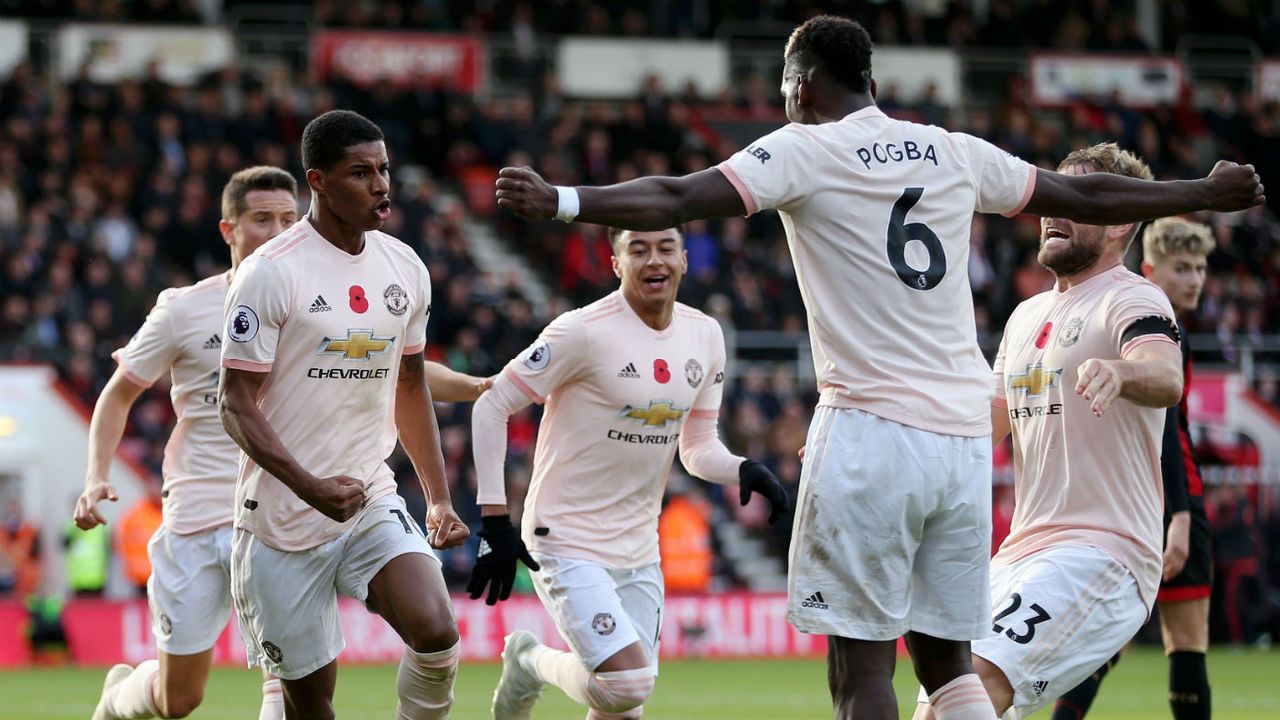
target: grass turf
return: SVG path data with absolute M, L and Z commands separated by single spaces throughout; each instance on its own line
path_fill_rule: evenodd
M 783 720 L 831 717 L 823 662 L 803 660 L 766 661 L 665 661 L 654 695 L 645 707 L 645 720 L 684 720 L 719 717 L 740 720 Z M 0 720 L 83 720 L 90 715 L 97 700 L 105 668 L 57 668 L 0 672 Z M 1214 649 L 1209 658 L 1215 720 L 1250 720 L 1280 717 L 1280 651 Z M 1105 682 L 1090 718 L 1098 720 L 1167 720 L 1170 716 L 1165 696 L 1167 665 L 1158 648 L 1133 648 Z M 393 718 L 395 666 L 347 666 L 340 668 L 335 707 L 339 718 Z M 203 704 L 191 717 L 197 719 L 250 720 L 257 717 L 260 681 L 252 672 L 226 668 L 214 669 Z M 500 670 L 497 664 L 463 665 L 457 683 L 453 720 L 489 719 L 488 704 Z M 536 718 L 578 720 L 586 713 L 555 688 L 548 688 L 534 713 Z M 896 679 L 902 718 L 910 718 L 917 689 L 908 662 L 900 662 Z M 1051 712 L 1045 710 L 1036 715 L 1047 720 Z

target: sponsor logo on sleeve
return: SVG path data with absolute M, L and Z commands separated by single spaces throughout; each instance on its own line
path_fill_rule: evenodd
M 246 305 L 239 305 L 232 310 L 228 321 L 227 336 L 233 341 L 240 343 L 250 342 L 257 335 L 260 325 L 259 320 L 254 310 Z
M 410 303 L 407 293 L 397 284 L 393 283 L 385 289 L 383 295 L 384 303 L 387 309 L 392 315 L 401 316 L 407 311 Z
M 695 359 L 690 359 L 685 366 L 685 374 L 686 380 L 691 388 L 698 388 L 704 378 L 704 372 L 700 363 Z
M 714 379 L 714 384 L 718 385 L 724 383 L 724 372 L 720 370 L 716 375 Z
M 548 366 L 550 359 L 550 349 L 548 344 L 544 341 L 539 341 L 528 351 L 522 359 L 522 364 L 529 369 L 533 371 L 540 371 L 544 369 Z

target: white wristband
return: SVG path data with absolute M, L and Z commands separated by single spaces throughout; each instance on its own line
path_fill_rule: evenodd
M 573 222 L 579 213 L 580 207 L 579 195 L 575 188 L 570 186 L 554 186 L 558 193 L 558 205 L 555 219 L 568 223 Z

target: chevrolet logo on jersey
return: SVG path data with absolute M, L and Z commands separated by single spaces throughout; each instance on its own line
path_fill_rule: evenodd
M 666 426 L 668 422 L 672 422 L 680 420 L 687 410 L 675 407 L 668 401 L 650 401 L 647 408 L 636 407 L 629 405 L 620 413 L 622 417 L 643 421 L 644 426 L 650 428 L 661 428 Z
M 344 360 L 369 361 L 371 355 L 384 353 L 390 350 L 394 343 L 395 337 L 376 337 L 371 329 L 349 329 L 345 338 L 327 337 L 317 347 L 316 354 L 326 355 L 337 354 L 341 355 Z
M 1024 374 L 1010 376 L 1009 387 L 1010 391 L 1015 391 L 1019 389 L 1026 389 L 1025 397 L 1035 397 L 1043 394 L 1048 389 L 1058 387 L 1063 369 L 1045 369 L 1040 363 L 1028 364 Z

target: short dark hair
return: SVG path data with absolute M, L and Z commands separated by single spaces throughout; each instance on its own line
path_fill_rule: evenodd
M 624 233 L 629 232 L 646 232 L 644 231 L 633 231 L 616 228 L 609 228 L 609 239 L 611 248 L 614 254 L 618 254 L 618 242 Z M 682 244 L 685 238 L 685 230 L 683 225 L 679 224 L 667 229 L 674 229 L 678 234 Z
M 304 129 L 302 137 L 302 160 L 305 169 L 329 170 L 341 160 L 349 147 L 364 143 L 384 140 L 384 135 L 377 125 L 358 113 L 346 110 L 331 110 L 311 120 Z
M 296 179 L 289 173 L 279 168 L 271 166 L 254 166 L 237 172 L 231 177 L 223 191 L 221 201 L 221 210 L 224 221 L 234 222 L 246 209 L 246 198 L 248 193 L 255 190 L 287 190 L 296 198 L 298 190 Z
M 795 29 L 788 40 L 784 52 L 784 60 L 789 61 L 794 57 L 800 57 L 802 61 L 812 63 L 839 83 L 855 93 L 867 92 L 870 88 L 872 43 L 869 35 L 860 23 L 846 18 L 830 15 L 819 15 L 808 20 Z

